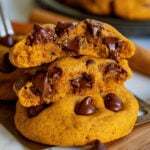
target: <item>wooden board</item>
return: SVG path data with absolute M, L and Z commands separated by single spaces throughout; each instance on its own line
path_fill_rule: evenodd
M 150 150 L 150 123 L 148 123 L 135 127 L 133 131 L 127 136 L 113 142 L 108 144 L 108 146 L 109 150 Z

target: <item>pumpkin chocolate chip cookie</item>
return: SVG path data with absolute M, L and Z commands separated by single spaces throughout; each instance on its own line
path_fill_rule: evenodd
M 120 0 L 114 0 L 114 10 L 116 15 L 122 18 L 124 18 L 132 20 L 149 20 L 150 18 L 150 0 L 127 0 L 122 3 L 122 1 Z
M 133 95 L 122 86 L 118 85 L 112 90 L 110 89 L 101 93 L 96 93 L 88 95 L 77 95 L 71 94 L 64 97 L 59 101 L 52 103 L 48 105 L 44 104 L 37 106 L 27 108 L 21 105 L 19 100 L 16 108 L 15 121 L 16 128 L 26 137 L 32 140 L 40 143 L 52 145 L 67 146 L 75 146 L 84 145 L 93 141 L 97 139 L 104 143 L 120 138 L 130 133 L 133 127 L 137 117 L 138 109 L 138 104 L 136 100 Z
M 18 98 L 13 90 L 13 85 L 16 80 L 23 74 L 23 70 L 25 69 L 18 69 L 10 63 L 9 58 L 9 52 L 13 44 L 21 39 L 21 36 L 17 36 L 11 37 L 12 36 L 8 36 L 4 38 L 0 38 L 0 70 L 0 100 L 15 100 Z
M 69 56 L 77 56 L 84 55 L 96 57 L 101 58 L 110 58 L 114 60 L 125 59 L 130 57 L 134 54 L 135 48 L 132 42 L 131 42 L 122 35 L 115 29 L 111 26 L 102 22 L 97 21 L 88 19 L 85 20 L 78 23 L 72 22 L 58 22 L 56 26 L 52 25 L 46 25 L 42 26 L 38 25 L 34 25 L 32 33 L 28 35 L 22 40 L 15 45 L 11 50 L 9 56 L 11 63 L 16 66 L 20 68 L 25 68 L 38 66 L 44 63 L 49 63 L 60 57 Z M 21 49 L 21 54 L 20 52 Z
M 113 0 L 57 0 L 60 2 L 69 6 L 74 7 L 78 9 L 81 8 L 86 11 L 93 14 L 102 15 L 107 15 L 111 14 L 112 7 L 111 6 Z
M 39 68 L 34 68 L 34 73 L 32 74 L 27 73 L 26 77 L 21 77 L 14 85 L 14 89 L 19 98 L 21 104 L 27 107 L 34 106 L 38 105 L 42 103 L 47 103 L 54 102 L 59 100 L 68 94 L 78 94 L 83 95 L 88 94 L 97 93 L 110 87 L 114 87 L 112 86 L 117 83 L 122 85 L 126 80 L 130 78 L 132 74 L 130 69 L 126 60 L 122 60 L 121 62 L 117 62 L 111 59 L 102 59 L 96 58 L 89 56 L 81 56 L 79 57 L 66 57 L 60 58 L 53 62 L 49 64 L 44 65 Z M 24 79 L 23 85 L 20 85 Z
M 124 86 L 124 82 L 130 78 L 132 73 L 128 65 L 127 58 L 130 58 L 134 53 L 134 44 L 123 36 L 111 26 L 94 20 L 87 19 L 78 23 L 70 22 L 59 22 L 55 25 L 34 25 L 33 32 L 29 34 L 12 48 L 9 54 L 10 61 L 17 67 L 23 68 L 27 71 L 14 83 L 14 90 L 19 98 L 16 106 L 15 123 L 16 127 L 21 134 L 34 141 L 45 144 L 63 146 L 82 146 L 97 140 L 103 143 L 115 140 L 129 134 L 133 128 L 137 117 L 138 109 L 138 103 L 134 97 Z

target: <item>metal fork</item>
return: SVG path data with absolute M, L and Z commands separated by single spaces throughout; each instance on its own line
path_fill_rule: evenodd
M 0 0 L 0 38 L 1 36 L 0 40 L 0 44 L 1 43 L 7 46 L 12 46 L 14 43 L 13 37 L 14 31 L 12 27 L 10 19 L 7 11 L 6 4 L 6 0 Z
M 9 33 L 9 35 L 13 35 L 14 33 L 11 23 L 9 17 L 8 12 L 7 14 L 6 1 L 4 0 L 0 0 L 0 12 L 1 16 L 0 17 L 0 21 L 1 25 L 0 32 L 1 37 L 4 37 L 8 35 Z

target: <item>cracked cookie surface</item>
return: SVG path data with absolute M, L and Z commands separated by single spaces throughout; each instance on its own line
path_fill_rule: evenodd
M 131 42 L 118 32 L 116 29 L 109 25 L 102 22 L 97 21 L 89 19 L 84 20 L 78 23 L 72 22 L 58 22 L 56 26 L 52 25 L 46 25 L 42 26 L 38 25 L 34 25 L 32 33 L 28 35 L 22 40 L 13 47 L 10 52 L 9 57 L 12 64 L 20 68 L 25 68 L 38 66 L 45 63 L 49 63 L 53 61 L 58 58 L 66 56 L 78 56 L 83 55 L 96 57 L 101 58 L 109 58 L 115 60 L 130 58 L 134 54 L 135 48 L 132 42 Z M 21 54 L 20 52 L 21 49 Z
M 117 62 L 113 60 L 109 59 L 100 59 L 88 56 L 83 56 L 79 57 L 66 57 L 60 58 L 52 63 L 43 65 L 39 68 L 34 68 L 34 73 L 30 75 L 29 72 L 24 79 L 24 76 L 14 84 L 14 89 L 19 98 L 21 105 L 29 107 L 38 105 L 42 103 L 47 103 L 54 102 L 59 100 L 68 94 L 82 95 L 87 94 L 97 93 L 106 89 L 115 85 L 113 84 L 118 84 L 123 85 L 123 83 L 131 77 L 132 73 L 130 69 L 126 60 L 122 60 L 121 62 Z M 22 81 L 25 84 L 21 85 Z

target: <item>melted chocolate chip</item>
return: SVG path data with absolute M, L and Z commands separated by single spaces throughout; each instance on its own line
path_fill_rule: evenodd
M 86 65 L 88 66 L 90 64 L 95 64 L 96 62 L 94 60 L 90 59 L 86 61 Z
M 102 43 L 106 45 L 108 47 L 109 51 L 109 58 L 111 58 L 117 60 L 118 55 L 119 57 L 119 53 L 121 50 L 121 48 L 122 50 L 125 45 L 125 43 L 123 42 L 119 42 L 119 40 L 117 38 L 113 37 L 105 37 L 104 39 L 103 37 Z
M 104 99 L 104 103 L 106 108 L 115 112 L 122 110 L 123 106 L 123 104 L 120 98 L 120 96 L 119 98 L 116 94 L 112 93 L 110 93 L 106 95 Z
M 54 67 L 53 69 L 49 68 L 51 69 L 48 69 L 49 76 L 54 79 L 59 79 L 61 77 L 62 73 L 62 69 L 58 67 Z
M 121 76 L 119 75 L 122 74 L 126 76 L 127 78 L 127 72 L 122 68 L 118 65 L 114 63 L 112 63 L 108 65 L 105 70 L 105 74 L 109 74 L 107 73 L 112 74 L 114 74 L 115 75 L 117 79 Z
M 15 70 L 17 68 L 11 64 L 9 60 L 9 55 L 7 52 L 3 57 L 2 64 L 0 66 L 0 71 L 4 72 L 5 73 L 9 73 Z
M 103 43 L 106 44 L 110 51 L 114 51 L 116 48 L 116 42 L 119 40 L 117 38 L 113 37 L 106 37 L 103 39 Z
M 81 89 L 88 88 L 92 88 L 94 82 L 92 77 L 86 73 L 84 73 L 81 75 L 83 76 L 72 80 L 71 81 L 71 85 L 73 86 L 75 94 L 77 92 L 79 92 L 81 91 Z
M 104 144 L 99 141 L 100 140 L 95 140 L 91 149 L 89 150 L 107 150 L 107 149 Z
M 47 104 L 43 104 L 39 105 L 30 107 L 27 109 L 28 115 L 29 117 L 33 117 L 37 115 L 44 109 L 50 105 Z
M 87 97 L 85 97 L 81 102 L 76 105 L 75 109 L 75 113 L 79 115 L 92 115 L 94 112 L 95 114 L 96 108 L 93 103 L 93 98 L 89 96 Z
M 56 40 L 56 36 L 55 31 L 54 29 L 46 28 L 43 27 L 37 24 L 36 23 L 33 27 L 33 32 L 32 34 L 27 36 L 27 40 L 26 44 L 29 45 L 37 44 L 46 43 L 51 41 L 55 41 Z
M 0 40 L 0 44 L 10 47 L 12 47 L 13 46 L 15 42 L 14 43 L 13 35 L 6 35 L 5 37 L 1 37 Z
M 41 100 L 42 102 L 45 97 L 48 97 L 49 93 L 49 91 L 51 88 L 48 81 L 48 73 L 44 72 L 40 72 L 36 74 L 32 79 L 33 87 L 30 89 L 34 92 L 35 90 L 35 94 L 40 95 Z
M 61 35 L 66 34 L 70 31 L 68 30 L 75 28 L 77 24 L 76 22 L 58 22 L 56 26 L 55 31 L 58 36 L 63 36 Z
M 94 38 L 98 36 L 99 36 L 101 31 L 99 30 L 104 29 L 101 23 L 101 22 L 95 20 L 87 19 L 83 22 L 85 22 L 87 26 L 87 28 L 90 34 L 92 34 L 92 35 Z
M 77 36 L 79 37 L 75 37 L 74 39 L 67 39 L 65 42 L 64 40 L 63 47 L 64 50 L 74 51 L 78 53 L 80 52 L 80 49 L 84 44 L 86 40 L 86 38 L 85 37 Z

